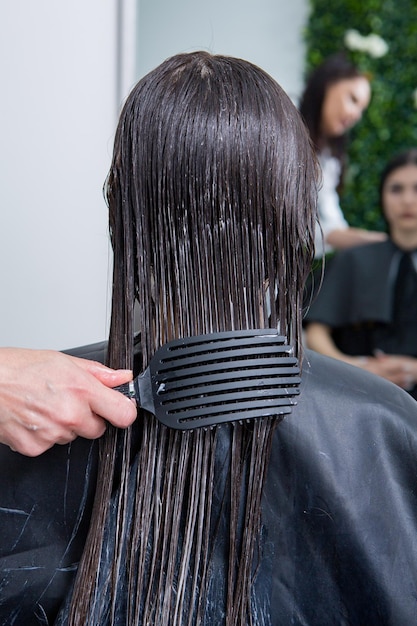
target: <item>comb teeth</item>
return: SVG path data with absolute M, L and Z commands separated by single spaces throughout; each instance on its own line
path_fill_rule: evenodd
M 165 425 L 182 430 L 194 429 L 227 422 L 274 416 L 290 412 L 299 393 L 300 373 L 297 359 L 291 355 L 291 349 L 285 338 L 272 329 L 224 332 L 176 340 L 166 344 L 159 349 L 149 365 L 155 416 Z

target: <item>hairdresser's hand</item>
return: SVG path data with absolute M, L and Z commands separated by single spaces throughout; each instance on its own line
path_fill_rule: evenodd
M 0 348 L 0 442 L 27 456 L 37 456 L 57 443 L 65 444 L 80 436 L 90 439 L 99 438 L 105 431 L 107 421 L 118 427 L 127 428 L 136 418 L 136 405 L 120 393 L 109 388 L 129 381 L 132 377 L 132 372 L 124 370 L 112 370 L 98 363 L 52 351 L 8 348 Z

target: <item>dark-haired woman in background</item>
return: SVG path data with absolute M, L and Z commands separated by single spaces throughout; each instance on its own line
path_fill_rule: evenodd
M 319 192 L 318 207 L 319 226 L 315 238 L 316 258 L 322 258 L 326 253 L 360 244 L 383 240 L 387 237 L 384 233 L 349 227 L 340 207 L 338 189 L 343 182 L 343 171 L 349 130 L 361 119 L 363 113 L 369 104 L 371 96 L 371 87 L 368 77 L 349 61 L 344 54 L 338 53 L 329 57 L 311 73 L 300 100 L 299 109 L 306 124 L 318 156 L 322 171 L 322 186 Z

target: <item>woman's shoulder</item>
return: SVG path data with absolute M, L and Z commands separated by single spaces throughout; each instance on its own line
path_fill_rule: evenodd
M 328 263 L 328 274 L 330 275 L 342 272 L 348 270 L 347 275 L 353 277 L 358 271 L 361 276 L 364 269 L 367 275 L 372 275 L 374 271 L 379 273 L 381 269 L 389 266 L 396 248 L 390 239 L 385 241 L 362 244 L 350 247 L 335 253 Z
M 297 405 L 276 429 L 265 498 L 264 517 L 270 543 L 274 546 L 276 558 L 271 561 L 268 574 L 274 585 L 277 616 L 286 614 L 286 619 L 275 623 L 300 623 L 293 615 L 304 615 L 303 623 L 340 623 L 340 615 L 347 617 L 342 623 L 380 624 L 413 622 L 417 604 L 412 586 L 404 585 L 404 578 L 415 580 L 417 573 L 417 554 L 415 543 L 417 528 L 417 403 L 401 389 L 383 379 L 341 362 L 307 350 L 303 362 L 301 390 Z M 307 562 L 310 576 L 304 576 Z
M 335 258 L 355 258 L 359 259 L 384 255 L 392 255 L 396 248 L 390 239 L 386 239 L 388 240 L 366 243 L 352 246 L 336 253 Z

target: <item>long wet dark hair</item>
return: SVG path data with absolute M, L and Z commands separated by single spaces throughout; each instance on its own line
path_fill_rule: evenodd
M 346 133 L 338 137 L 324 137 L 321 131 L 323 105 L 327 90 L 330 86 L 343 80 L 361 77 L 369 78 L 356 66 L 352 63 L 344 53 L 340 52 L 329 56 L 316 68 L 312 71 L 307 80 L 304 91 L 300 99 L 299 110 L 307 126 L 314 146 L 319 152 L 326 147 L 330 148 L 333 155 L 343 162 L 346 149 L 347 137 Z
M 225 330 L 274 327 L 287 336 L 296 354 L 300 353 L 302 292 L 313 256 L 317 166 L 305 127 L 291 101 L 273 79 L 257 67 L 243 60 L 197 52 L 173 56 L 143 78 L 134 88 L 122 110 L 116 136 L 113 160 L 107 183 L 111 238 L 114 251 L 114 271 L 109 360 L 112 366 L 132 367 L 135 307 L 140 329 L 144 369 L 158 347 L 175 338 Z M 225 570 L 224 623 L 230 625 L 251 623 L 251 594 L 261 517 L 261 499 L 276 418 L 221 427 L 229 443 L 221 465 L 219 461 L 219 427 L 182 433 L 160 425 L 153 416 L 139 409 L 137 422 L 125 432 L 109 427 L 102 440 L 99 479 L 91 528 L 79 569 L 69 617 L 69 624 L 102 626 L 106 624 L 210 624 L 206 599 L 215 580 Z M 225 547 L 222 567 L 214 572 L 210 559 L 216 537 L 221 535 Z

